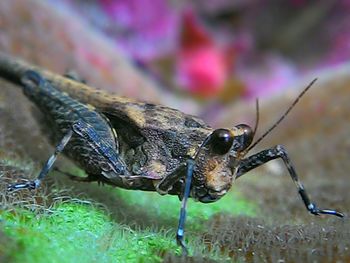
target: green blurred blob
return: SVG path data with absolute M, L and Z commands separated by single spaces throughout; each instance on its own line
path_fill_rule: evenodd
M 214 215 L 220 213 L 224 213 L 232 215 L 244 215 L 254 217 L 256 214 L 257 209 L 255 204 L 245 199 L 236 191 L 231 191 L 218 201 L 216 202 L 207 204 L 196 202 L 192 199 L 189 198 L 187 214 L 187 226 L 191 229 L 201 230 L 202 222 L 209 219 Z M 128 190 L 118 189 L 116 192 L 117 196 L 121 198 L 129 204 L 143 210 L 148 213 L 152 214 L 154 218 L 160 217 L 170 219 L 176 221 L 178 220 L 181 203 L 178 197 L 169 195 L 161 196 L 157 193 L 153 192 L 129 191 Z
M 7 257 L 13 262 L 124 262 L 161 262 L 163 253 L 170 252 L 181 253 L 174 239 L 174 229 L 160 231 L 155 229 L 141 230 L 133 230 L 129 227 L 113 223 L 103 209 L 91 205 L 75 203 L 64 203 L 58 205 L 50 212 L 42 214 L 36 214 L 24 209 L 13 212 L 5 211 L 0 211 L 0 226 L 7 238 L 14 242 L 13 249 L 7 251 Z M 235 192 L 229 194 L 218 202 L 211 204 L 203 204 L 190 201 L 188 215 L 188 230 L 203 230 L 200 223 L 217 213 L 229 213 L 234 215 L 241 214 L 254 216 L 256 207 L 243 199 Z M 152 193 L 136 191 L 116 190 L 117 195 L 128 201 L 129 205 L 134 205 L 156 216 L 167 217 L 177 223 L 180 203 L 176 196 L 160 196 L 156 193 Z M 189 236 L 188 244 L 190 251 L 206 251 L 205 247 L 197 237 Z M 0 248 L 4 246 L 2 251 L 6 251 L 6 245 L 0 241 Z M 214 254 L 214 258 L 220 258 L 220 256 Z
M 86 205 L 70 203 L 60 205 L 50 213 L 35 215 L 34 213 L 24 210 L 13 212 L 2 211 L 0 215 L 1 227 L 6 236 L 17 243 L 16 250 L 9 251 L 11 258 L 13 262 L 108 262 L 161 262 L 160 255 L 170 250 L 179 252 L 179 249 L 167 232 L 156 232 L 147 230 L 135 231 L 126 226 L 119 225 L 110 221 L 110 219 L 105 213 L 90 205 Z

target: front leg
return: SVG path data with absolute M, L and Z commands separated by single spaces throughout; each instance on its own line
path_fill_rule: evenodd
M 183 255 L 187 255 L 188 251 L 184 241 L 184 232 L 186 217 L 187 201 L 190 195 L 191 186 L 192 182 L 192 178 L 195 164 L 195 159 L 189 158 L 186 162 L 181 165 L 172 173 L 168 175 L 158 184 L 156 188 L 158 192 L 162 194 L 166 194 L 172 187 L 176 182 L 185 177 L 185 184 L 180 213 L 178 227 L 176 236 L 177 244 L 181 246 Z
M 181 208 L 180 212 L 179 221 L 176 238 L 177 242 L 177 244 L 181 246 L 182 248 L 183 255 L 188 255 L 188 251 L 186 246 L 184 242 L 184 232 L 186 217 L 187 201 L 189 197 L 190 193 L 191 185 L 195 162 L 193 159 L 188 159 L 186 163 L 186 178 L 185 185 L 184 196 L 182 200 Z
M 236 178 L 238 178 L 249 171 L 257 167 L 270 161 L 281 157 L 285 164 L 292 179 L 293 180 L 304 203 L 304 204 L 309 212 L 315 215 L 323 214 L 327 214 L 334 215 L 339 217 L 343 217 L 343 214 L 334 210 L 324 209 L 319 209 L 315 204 L 311 202 L 309 197 L 305 190 L 304 186 L 299 180 L 297 174 L 291 161 L 285 149 L 280 145 L 275 146 L 275 147 L 262 151 L 247 158 L 241 161 L 237 171 Z
M 176 170 L 171 173 L 167 175 L 160 181 L 156 187 L 156 191 L 160 194 L 163 195 L 168 194 L 168 192 L 172 189 L 174 184 L 178 182 L 180 179 L 184 178 L 186 174 L 187 164 L 188 163 L 182 163 Z

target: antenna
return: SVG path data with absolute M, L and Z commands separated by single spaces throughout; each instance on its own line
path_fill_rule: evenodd
M 256 102 L 256 115 L 255 126 L 253 132 L 253 139 L 255 135 L 258 127 L 259 121 L 259 101 L 257 97 Z
M 291 105 L 286 111 L 271 127 L 259 138 L 247 149 L 247 152 L 257 145 L 261 140 L 267 136 L 271 131 L 279 125 L 279 124 L 288 114 L 294 107 L 298 102 L 303 95 L 310 89 L 312 85 L 316 82 L 317 78 L 314 78 L 310 83 L 298 96 Z M 255 133 L 255 132 L 256 128 L 254 131 L 254 135 Z

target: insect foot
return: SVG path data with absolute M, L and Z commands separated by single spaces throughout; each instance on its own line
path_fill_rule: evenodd
M 27 182 L 25 183 L 21 183 L 11 184 L 7 187 L 7 191 L 10 192 L 21 189 L 28 189 L 32 190 L 37 189 L 40 185 L 40 180 L 35 179 L 37 180 Z
M 306 193 L 304 188 L 301 185 L 301 189 L 299 189 L 299 193 L 307 209 L 311 214 L 315 215 L 319 215 L 323 214 L 334 215 L 343 218 L 344 216 L 344 214 L 340 212 L 334 210 L 326 209 L 319 209 L 315 204 L 310 202 L 309 198 Z

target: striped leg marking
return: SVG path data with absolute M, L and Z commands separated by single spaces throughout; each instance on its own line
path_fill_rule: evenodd
M 319 209 L 315 204 L 311 202 L 309 197 L 305 190 L 304 186 L 299 180 L 297 174 L 293 165 L 288 155 L 286 150 L 280 145 L 275 146 L 275 147 L 268 149 L 262 151 L 242 160 L 238 169 L 236 179 L 249 171 L 274 159 L 281 158 L 284 162 L 292 179 L 295 184 L 299 194 L 307 210 L 312 214 L 316 215 L 325 214 L 334 215 L 340 217 L 344 217 L 344 214 L 341 213 L 334 210 L 326 209 Z

